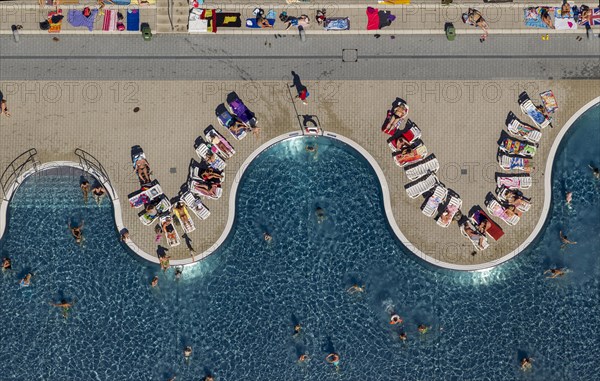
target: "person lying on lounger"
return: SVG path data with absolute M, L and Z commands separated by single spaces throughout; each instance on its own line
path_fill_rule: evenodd
M 407 107 L 403 102 L 393 108 L 391 111 L 388 111 L 388 116 L 389 120 L 384 129 L 384 133 L 389 133 L 396 128 L 398 123 L 402 121 L 405 117 L 408 111 Z
M 213 182 L 220 183 L 223 177 L 221 174 L 215 172 L 213 168 L 207 168 L 202 172 L 201 176 L 203 180 L 210 183 L 211 182 Z
M 181 221 L 184 226 L 188 227 L 192 226 L 192 221 L 191 223 L 190 219 L 186 213 L 186 209 L 185 205 L 181 202 L 178 202 L 175 206 L 174 211 L 178 211 L 179 217 Z
M 418 151 L 417 150 L 410 147 L 411 146 L 406 146 L 401 149 L 399 155 L 398 153 L 396 161 L 397 160 L 402 164 L 414 161 L 419 159 L 423 157 L 418 153 Z
M 524 199 L 516 192 L 512 190 L 510 190 L 506 192 L 505 198 L 509 205 L 513 205 L 517 207 L 526 206 L 530 204 L 530 202 Z
M 240 121 L 239 120 L 235 120 L 233 125 L 229 127 L 230 131 L 236 135 L 238 135 L 244 131 L 251 131 L 252 129 Z
M 441 222 L 446 225 L 450 224 L 452 219 L 454 216 L 454 211 L 451 206 L 448 206 L 441 215 L 440 218 Z
M 482 218 L 478 224 L 477 227 L 478 232 L 482 234 L 486 234 L 485 233 L 489 228 L 491 228 L 491 222 L 486 218 Z
M 221 151 L 224 153 L 228 153 L 230 152 L 229 150 L 216 134 L 210 134 L 210 143 L 215 146 Z
M 216 189 L 218 188 L 218 184 L 205 184 L 197 183 L 196 182 L 195 187 L 196 190 L 205 192 L 208 195 L 212 196 L 216 196 Z
M 135 166 L 135 170 L 142 183 L 146 184 L 151 182 L 150 175 L 151 174 L 147 160 L 143 158 L 141 158 L 136 161 Z
M 172 224 L 172 220 L 171 218 L 167 218 L 163 221 L 162 226 L 162 228 L 164 232 L 166 232 L 167 239 L 169 242 L 178 240 L 177 239 L 177 234 Z
M 485 237 L 481 234 L 473 229 L 468 225 L 465 225 L 464 230 L 470 240 L 477 244 L 479 248 L 483 248 L 485 243 Z

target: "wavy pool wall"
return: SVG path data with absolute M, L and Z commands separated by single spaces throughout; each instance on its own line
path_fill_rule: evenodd
M 540 217 L 532 232 L 517 249 L 498 259 L 489 262 L 473 265 L 464 265 L 442 262 L 425 254 L 407 239 L 397 224 L 392 212 L 389 188 L 384 174 L 377 162 L 362 146 L 348 138 L 335 133 L 325 132 L 323 136 L 341 141 L 358 151 L 369 163 L 377 175 L 382 191 L 384 209 L 389 225 L 403 245 L 416 256 L 435 266 L 447 269 L 466 271 L 478 271 L 490 269 L 513 258 L 522 252 L 533 242 L 543 229 L 550 210 L 552 195 L 552 170 L 556 154 L 564 137 L 579 117 L 592 107 L 600 103 L 599 96 L 582 107 L 568 120 L 555 139 L 550 150 L 546 163 L 546 169 L 544 177 L 544 188 L 545 186 L 543 209 Z M 225 228 L 217 240 L 210 248 L 187 259 L 171 260 L 171 265 L 189 265 L 214 253 L 226 240 L 233 227 L 236 210 L 236 197 L 239 185 L 245 171 L 254 159 L 270 147 L 280 142 L 288 139 L 303 136 L 298 131 L 277 136 L 258 147 L 243 163 L 235 176 L 229 198 L 228 216 Z M 0 241 L 5 231 L 8 205 L 19 185 L 28 177 L 35 173 L 33 168 L 21 175 L 8 191 L 7 196 L 0 206 Z M 104 183 L 110 194 L 115 196 L 112 200 L 116 227 L 118 232 L 124 228 L 120 203 L 115 191 L 108 183 Z M 74 167 L 96 176 L 78 163 L 65 161 L 58 161 L 39 165 L 37 171 L 41 171 L 62 166 Z M 131 240 L 124 242 L 130 250 L 139 256 L 153 263 L 159 263 L 156 255 L 147 253 L 141 249 Z

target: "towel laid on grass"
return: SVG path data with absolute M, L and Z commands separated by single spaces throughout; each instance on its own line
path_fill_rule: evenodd
M 89 17 L 84 16 L 82 10 L 69 10 L 68 12 L 67 19 L 70 24 L 75 27 L 87 27 L 89 31 L 92 31 L 93 29 L 95 18 L 98 11 L 97 9 L 92 9 Z

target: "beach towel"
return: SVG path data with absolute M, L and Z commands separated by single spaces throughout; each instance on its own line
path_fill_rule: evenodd
M 543 104 L 545 108 L 548 113 L 553 113 L 558 109 L 558 105 L 555 97 L 552 91 L 548 90 L 541 93 L 540 94 L 541 99 Z
M 497 241 L 505 234 L 500 226 L 487 216 L 487 214 L 481 210 L 477 210 L 473 215 L 473 219 L 478 226 L 483 220 L 488 220 L 491 225 L 485 232 L 496 241 Z
M 105 14 L 103 24 L 103 31 L 115 31 L 116 29 L 117 17 L 117 13 L 119 13 L 115 10 L 105 10 Z
M 91 10 L 91 13 L 89 17 L 84 16 L 81 10 L 68 10 L 67 20 L 72 26 L 77 27 L 87 27 L 89 31 L 93 31 L 93 26 L 98 9 L 93 9 L 95 10 Z
M 600 26 L 600 8 L 589 9 L 589 14 L 584 17 L 580 15 L 579 25 L 584 26 L 589 25 L 590 27 L 595 26 Z
M 115 5 L 129 5 L 131 1 L 129 0 L 111 0 L 111 3 Z
M 140 20 L 139 9 L 128 9 L 127 12 L 127 23 L 126 25 L 127 31 L 139 31 L 140 27 Z
M 250 18 L 246 19 L 246 27 L 249 28 L 261 28 L 259 24 L 257 22 L 256 18 Z M 267 18 L 268 23 L 272 26 L 275 24 L 275 18 Z
M 350 25 L 349 18 L 345 17 L 346 18 L 328 18 L 324 20 L 324 29 L 327 30 L 348 30 L 350 29 Z
M 378 30 L 379 28 L 379 22 L 378 9 L 370 7 L 368 7 L 366 11 L 367 17 L 368 17 L 367 30 Z
M 561 9 L 557 8 L 554 12 L 554 23 L 555 29 L 560 30 L 572 30 L 577 29 L 577 24 L 575 21 L 573 11 L 571 10 L 568 15 L 561 15 Z
M 47 31 L 50 33 L 59 33 L 61 30 L 62 24 L 62 20 L 64 17 L 62 14 L 62 9 L 58 9 L 57 11 L 52 11 L 48 13 L 48 21 L 50 24 L 50 29 Z
M 393 5 L 408 5 L 410 4 L 410 0 L 378 0 L 378 4 Z
M 530 7 L 524 9 L 524 15 L 525 25 L 529 27 L 548 29 L 548 25 L 547 25 L 542 21 L 541 14 L 542 7 Z

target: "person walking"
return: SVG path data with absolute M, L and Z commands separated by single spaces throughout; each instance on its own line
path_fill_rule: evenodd
M 289 86 L 292 87 L 290 88 L 295 87 L 297 92 L 296 98 L 300 99 L 304 105 L 308 105 L 306 101 L 309 95 L 310 95 L 308 91 L 306 86 L 303 85 L 298 74 L 293 71 L 291 73 L 293 77 L 293 84 Z

